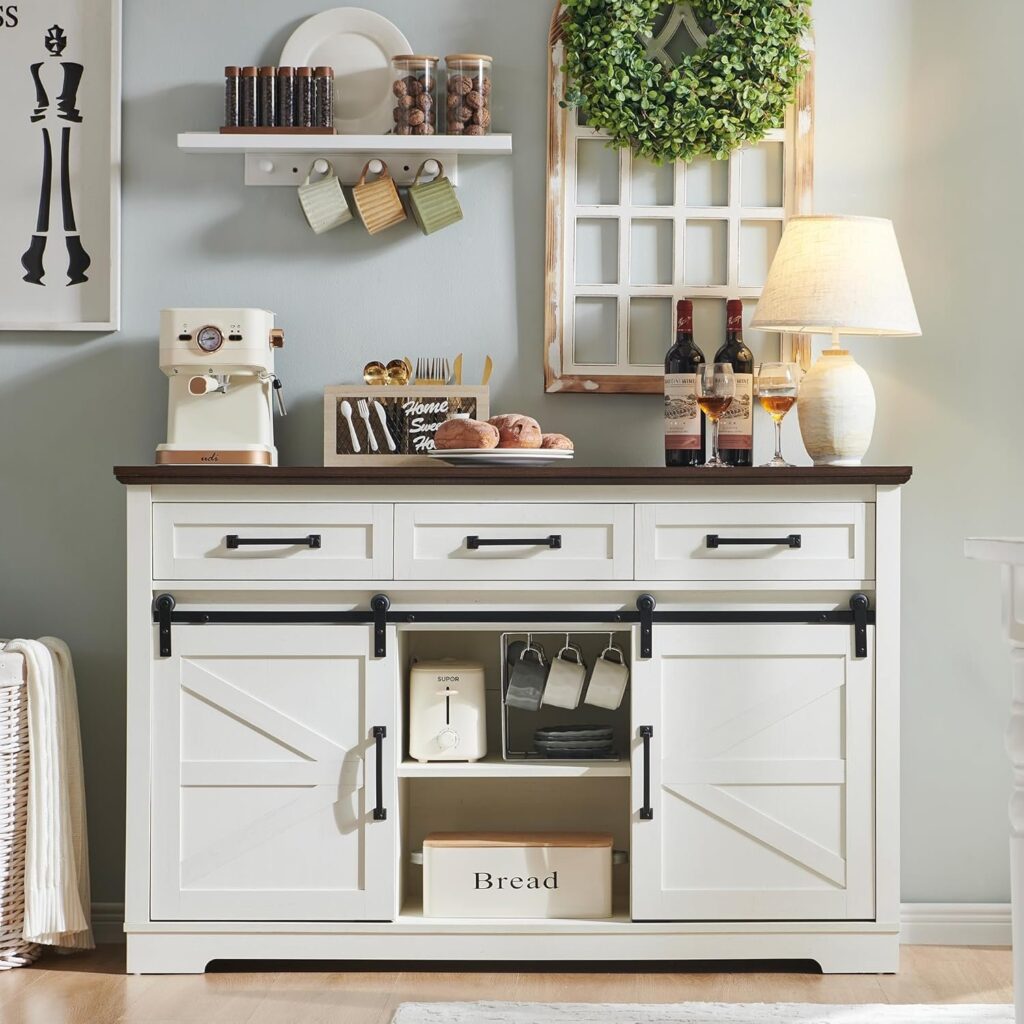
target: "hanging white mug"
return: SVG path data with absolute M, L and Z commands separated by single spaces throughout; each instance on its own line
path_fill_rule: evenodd
M 578 648 L 567 643 L 559 652 L 551 664 L 543 697 L 543 704 L 570 710 L 578 707 L 586 675 L 586 667 L 583 662 L 581 653 Z
M 629 677 L 629 669 L 625 662 L 625 658 L 621 649 L 610 643 L 595 662 L 585 699 L 586 704 L 615 711 L 620 705 L 625 693 Z
M 312 165 L 304 183 L 298 189 L 298 197 L 307 221 L 314 232 L 319 235 L 351 221 L 353 217 L 332 164 L 328 161 L 323 161 L 327 169 L 324 177 L 312 183 L 311 179 L 320 161 Z

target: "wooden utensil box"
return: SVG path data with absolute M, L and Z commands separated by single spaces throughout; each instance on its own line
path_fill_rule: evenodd
M 369 386 L 361 385 L 326 387 L 324 398 L 324 466 L 369 465 L 421 465 L 430 463 L 428 453 L 434 450 L 434 437 L 439 426 L 456 413 L 468 413 L 471 418 L 485 420 L 489 417 L 489 388 L 485 386 L 450 385 Z M 373 452 L 367 425 L 357 409 L 360 400 L 367 401 L 370 413 L 370 423 L 379 451 Z M 360 451 L 356 452 L 343 404 L 350 403 L 352 423 Z M 387 428 L 386 434 L 374 402 L 383 407 Z M 388 434 L 396 447 L 393 452 L 388 442 Z

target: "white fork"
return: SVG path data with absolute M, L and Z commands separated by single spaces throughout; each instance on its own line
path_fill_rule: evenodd
M 365 422 L 371 450 L 374 452 L 379 452 L 379 446 L 373 431 L 368 403 L 366 399 L 359 399 L 357 405 L 359 414 Z

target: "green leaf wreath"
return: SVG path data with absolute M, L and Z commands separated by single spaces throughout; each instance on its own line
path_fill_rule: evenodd
M 568 86 L 562 105 L 580 108 L 589 125 L 609 135 L 613 148 L 630 148 L 638 155 L 658 163 L 708 156 L 721 159 L 740 146 L 761 140 L 767 131 L 784 124 L 785 111 L 807 69 L 810 59 L 801 42 L 811 26 L 811 0 L 692 0 L 690 6 L 699 20 L 709 19 L 716 28 L 702 49 L 670 68 L 648 54 L 645 39 L 651 38 L 657 16 L 665 0 L 563 0 L 566 14 L 563 30 Z

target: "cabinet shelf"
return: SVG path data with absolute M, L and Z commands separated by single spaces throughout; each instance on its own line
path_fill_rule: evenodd
M 410 778 L 530 778 L 616 777 L 627 777 L 631 774 L 629 761 L 589 761 L 585 762 L 546 760 L 505 761 L 498 756 L 491 756 L 477 762 L 436 762 L 422 763 L 410 760 L 403 761 L 399 768 L 398 776 Z
M 499 930 L 503 932 L 534 932 L 538 931 L 573 932 L 605 932 L 635 929 L 628 910 L 628 899 L 613 899 L 613 915 L 608 918 L 585 919 L 455 918 L 424 917 L 420 900 L 407 902 L 403 905 L 397 921 L 398 926 L 413 929 L 425 928 L 488 934 Z
M 177 136 L 178 149 L 187 154 L 240 155 L 245 158 L 245 184 L 250 185 L 300 185 L 304 180 L 314 160 L 325 159 L 331 162 L 341 181 L 347 185 L 355 184 L 367 160 L 378 158 L 386 161 L 396 183 L 403 186 L 411 184 L 420 165 L 427 159 L 443 163 L 447 177 L 456 182 L 459 156 L 487 157 L 512 155 L 512 138 L 511 134 L 494 134 L 480 137 L 439 135 L 423 136 L 369 135 L 222 134 L 215 132 L 184 132 Z

